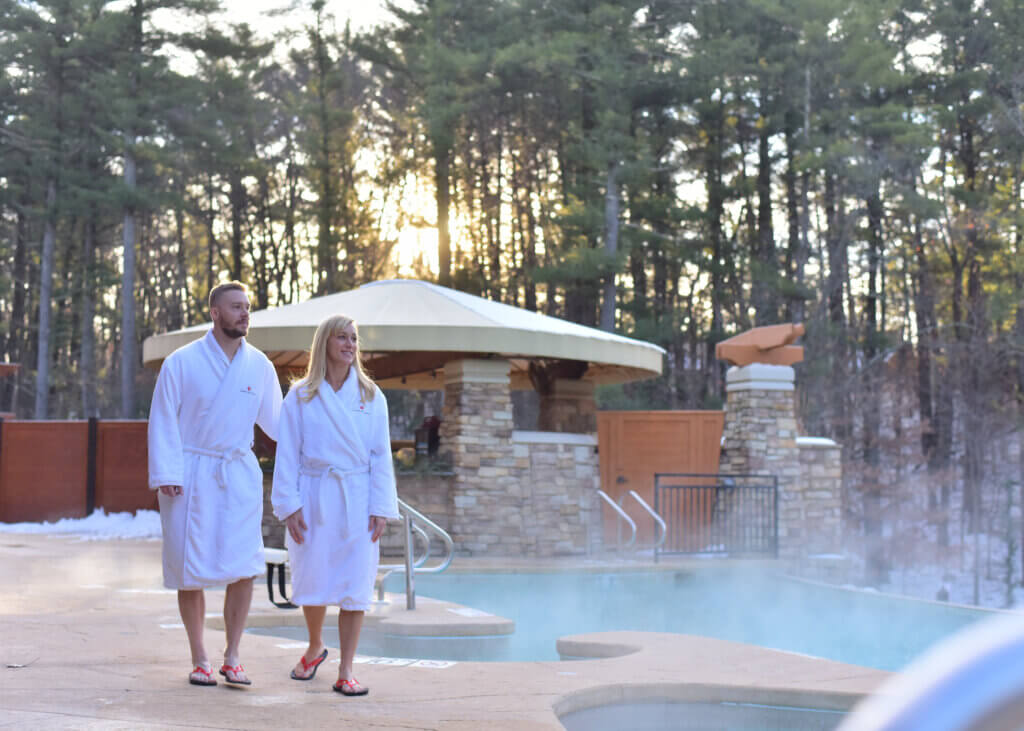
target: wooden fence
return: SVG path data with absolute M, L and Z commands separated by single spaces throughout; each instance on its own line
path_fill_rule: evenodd
M 147 487 L 147 422 L 143 420 L 105 420 L 91 419 L 87 421 L 36 421 L 0 420 L 0 522 L 52 521 L 57 519 L 84 517 L 98 507 L 111 512 L 136 511 L 140 509 L 157 509 L 156 494 Z
M 648 545 L 653 542 L 655 531 L 653 521 L 625 496 L 632 489 L 650 506 L 654 503 L 656 473 L 718 473 L 725 413 L 721 411 L 599 411 L 597 417 L 600 461 L 601 487 L 612 499 L 623 502 L 623 508 L 637 520 L 639 543 Z M 614 543 L 617 538 L 618 523 L 615 514 L 603 508 L 605 541 Z M 666 520 L 688 520 L 694 516 L 682 515 L 687 511 L 707 509 L 699 505 L 685 506 L 681 504 L 677 508 L 681 513 L 676 516 L 663 515 Z

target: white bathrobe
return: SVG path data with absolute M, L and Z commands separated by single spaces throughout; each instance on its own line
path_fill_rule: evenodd
M 148 426 L 149 487 L 155 489 L 162 485 L 181 485 L 184 492 L 178 496 L 158 496 L 163 533 L 163 566 L 165 587 L 172 589 L 195 589 L 220 586 L 265 572 L 261 523 L 263 506 L 262 473 L 252 449 L 254 423 L 275 440 L 283 395 L 273 366 L 263 353 L 243 341 L 230 361 L 210 331 L 202 338 L 174 351 L 162 365 L 153 396 Z
M 336 605 L 345 610 L 357 611 L 370 609 L 379 558 L 379 542 L 372 542 L 368 523 L 371 515 L 392 519 L 399 518 L 385 398 L 378 387 L 372 400 L 362 400 L 355 369 L 350 369 L 347 379 L 337 392 L 325 381 L 310 402 L 297 398 L 305 388 L 301 382 L 292 387 L 283 403 L 275 465 L 272 496 L 274 515 L 283 520 L 301 508 L 307 528 L 301 545 L 286 537 L 292 575 L 292 601 L 302 606 Z

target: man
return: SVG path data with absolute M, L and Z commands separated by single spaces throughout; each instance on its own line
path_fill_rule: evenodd
M 239 644 L 251 603 L 254 577 L 265 571 L 261 527 L 263 500 L 261 470 L 251 449 L 254 423 L 276 441 L 282 394 L 274 368 L 264 354 L 246 343 L 250 304 L 245 287 L 236 281 L 216 286 L 208 296 L 213 327 L 202 338 L 176 350 L 163 363 L 154 392 L 148 427 L 150 489 L 157 489 L 163 533 L 163 570 L 165 587 L 178 590 L 178 604 L 191 649 L 193 669 L 188 678 L 193 685 L 217 685 L 204 645 L 205 588 L 226 585 L 224 616 L 227 643 L 220 672 L 230 685 L 252 684 L 239 661 Z

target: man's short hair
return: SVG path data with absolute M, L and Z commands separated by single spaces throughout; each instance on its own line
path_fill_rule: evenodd
M 248 291 L 245 285 L 237 281 L 229 281 L 216 286 L 210 291 L 208 299 L 208 305 L 211 310 L 215 306 L 217 298 L 224 292 L 234 290 L 242 291 L 248 296 Z

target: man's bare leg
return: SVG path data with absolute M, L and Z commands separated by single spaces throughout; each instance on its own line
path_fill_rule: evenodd
M 354 676 L 353 665 L 364 615 L 364 611 L 353 611 L 339 610 L 338 624 L 339 632 L 340 654 L 341 654 L 338 680 L 352 680 Z
M 202 589 L 196 590 L 181 590 L 177 592 L 179 611 L 188 636 L 193 666 L 201 666 L 207 669 L 211 667 L 206 653 L 203 640 L 203 633 L 205 618 L 205 595 Z
M 295 666 L 294 674 L 300 678 L 310 677 L 316 670 L 307 670 L 308 664 L 317 659 L 323 652 L 325 648 L 322 638 L 322 629 L 326 615 L 326 606 L 304 606 L 302 608 L 307 627 L 309 642 L 308 647 L 303 656 L 307 664 L 305 668 L 301 661 Z
M 231 667 L 239 666 L 239 646 L 251 604 L 253 589 L 253 581 L 250 577 L 235 582 L 227 586 L 225 594 L 224 607 L 225 634 L 227 642 L 224 655 L 224 663 Z

